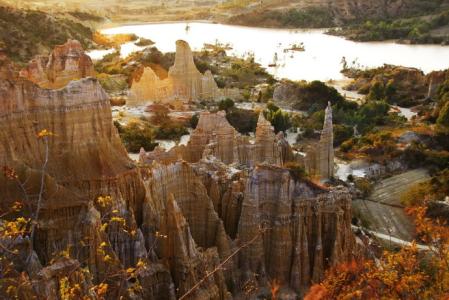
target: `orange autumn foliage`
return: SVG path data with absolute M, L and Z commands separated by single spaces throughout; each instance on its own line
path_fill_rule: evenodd
M 403 247 L 399 252 L 385 251 L 378 260 L 368 260 L 354 261 L 336 266 L 327 272 L 323 282 L 313 285 L 304 299 L 309 300 L 342 299 L 449 299 L 449 229 L 446 225 L 439 221 L 432 220 L 426 217 L 426 207 L 419 207 L 409 208 L 407 212 L 414 217 L 419 239 L 429 246 L 427 250 L 419 251 L 415 243 L 407 247 Z

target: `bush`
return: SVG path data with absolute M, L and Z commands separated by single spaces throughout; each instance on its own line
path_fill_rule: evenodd
M 134 44 L 141 47 L 148 46 L 155 44 L 152 40 L 144 38 L 140 38 L 138 42 L 137 42 Z
M 199 120 L 199 114 L 197 113 L 195 113 L 191 118 L 189 122 L 190 127 L 193 129 L 195 129 L 197 127 Z
M 296 182 L 303 180 L 308 176 L 306 171 L 304 167 L 297 163 L 291 162 L 287 162 L 284 166 L 285 168 L 289 170 L 290 175 L 294 180 Z
M 335 126 L 334 124 L 334 146 L 338 146 L 342 144 L 345 141 L 349 139 L 353 136 L 353 129 L 351 126 L 341 125 L 336 124 Z
M 402 194 L 400 199 L 402 204 L 405 206 L 413 206 L 422 205 L 427 197 L 431 194 L 432 188 L 432 187 L 429 182 L 423 182 L 425 183 L 420 183 L 415 185 L 410 188 L 406 192 Z
M 307 111 L 311 114 L 317 111 L 322 110 L 326 108 L 329 101 L 333 105 L 339 104 L 343 104 L 343 102 L 347 102 L 344 98 L 335 88 L 327 86 L 326 84 L 320 81 L 313 81 L 309 83 L 304 82 L 299 83 L 297 93 L 298 101 L 292 107 L 299 110 Z
M 447 101 L 440 111 L 439 114 L 437 121 L 437 124 L 441 126 L 449 128 L 449 101 Z
M 255 132 L 257 124 L 258 118 L 258 114 L 251 110 L 246 110 L 237 108 L 233 108 L 227 112 L 226 117 L 229 123 L 239 132 L 243 134 L 247 134 L 251 132 Z
M 52 50 L 57 45 L 63 44 L 69 39 L 77 39 L 86 49 L 92 47 L 92 30 L 88 27 L 81 24 L 75 21 L 55 15 L 51 15 L 37 10 L 19 10 L 0 4 L 0 42 L 5 45 L 6 54 L 14 61 L 21 63 L 27 63 L 33 56 Z
M 169 121 L 168 121 L 163 123 L 157 128 L 156 133 L 156 138 L 159 139 L 177 139 L 184 135 L 188 134 L 188 130 L 187 129 L 183 124 L 177 122 Z
M 233 105 L 235 105 L 233 100 L 229 98 L 227 98 L 225 99 L 220 101 L 218 105 L 219 112 L 220 111 L 227 111 L 232 108 L 235 106 Z
M 362 192 L 362 193 L 364 197 L 368 197 L 372 192 L 373 190 L 373 186 L 371 182 L 368 179 L 364 178 L 357 178 L 355 181 L 355 187 Z
M 267 103 L 267 110 L 264 111 L 264 115 L 267 120 L 272 124 L 276 133 L 280 132 L 281 131 L 286 132 L 292 126 L 289 114 L 283 111 L 277 106 L 272 102 Z
M 354 144 L 354 139 L 349 139 L 351 140 L 347 140 L 340 145 L 340 150 L 343 152 L 348 152 L 353 148 Z
M 132 122 L 126 125 L 127 126 L 122 126 L 119 122 L 115 121 L 114 124 L 117 128 L 120 136 L 128 152 L 136 153 L 139 152 L 142 146 L 146 151 L 152 151 L 158 144 L 153 142 L 155 134 L 152 128 L 146 123 L 142 123 Z

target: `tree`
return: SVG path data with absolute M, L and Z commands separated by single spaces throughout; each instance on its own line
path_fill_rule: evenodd
M 149 125 L 145 124 L 139 124 L 136 122 L 132 122 L 124 126 L 119 126 L 119 133 L 127 150 L 135 153 L 139 152 L 139 151 L 142 146 L 145 150 L 150 151 L 154 149 L 157 144 L 153 143 L 155 135 L 154 131 Z
M 220 101 L 218 105 L 219 112 L 220 111 L 227 111 L 234 107 L 234 105 L 235 105 L 233 100 L 229 98 L 227 98 L 225 99 Z
M 417 233 L 421 241 L 426 243 L 427 247 L 419 251 L 416 243 L 403 247 L 397 252 L 385 251 L 377 261 L 369 260 L 356 260 L 336 266 L 327 272 L 324 281 L 314 285 L 304 299 L 308 300 L 329 299 L 446 299 L 449 295 L 449 228 L 439 220 L 432 220 L 426 217 L 427 206 L 419 206 L 407 209 L 407 212 L 414 217 Z
M 377 80 L 371 85 L 370 90 L 368 95 L 368 99 L 373 100 L 383 100 L 385 96 L 383 82 Z
M 440 111 L 437 121 L 437 124 L 444 127 L 449 128 L 449 101 L 447 101 L 444 105 Z
M 280 132 L 281 131 L 285 132 L 292 126 L 289 114 L 283 111 L 277 106 L 272 102 L 271 101 L 267 103 L 267 110 L 264 111 L 264 115 L 267 120 L 272 124 L 274 128 L 276 133 Z

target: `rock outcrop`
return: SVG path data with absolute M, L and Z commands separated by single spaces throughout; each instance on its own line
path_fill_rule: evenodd
M 333 134 L 332 111 L 331 104 L 330 101 L 325 111 L 325 117 L 324 124 L 319 143 L 317 145 L 309 146 L 306 153 L 305 165 L 308 172 L 311 175 L 319 177 L 322 180 L 328 180 L 334 176 L 335 165 L 334 161 Z
M 173 101 L 180 100 L 184 102 L 190 102 L 198 100 L 213 100 L 220 96 L 219 90 L 211 72 L 207 71 L 204 75 L 199 72 L 195 65 L 192 52 L 188 43 L 179 39 L 176 43 L 176 53 L 174 65 L 169 69 L 167 78 L 162 79 L 149 67 L 145 68 L 140 78 L 134 80 L 130 93 L 130 104 L 135 105 L 144 104 L 150 101 L 169 103 Z
M 64 45 L 56 46 L 49 56 L 37 56 L 20 72 L 20 76 L 27 79 L 43 88 L 57 89 L 66 86 L 70 81 L 92 76 L 94 76 L 94 71 L 93 64 L 89 56 L 85 53 L 81 44 L 75 40 L 69 40 Z
M 191 235 L 189 226 L 175 200 L 172 193 L 166 203 L 166 207 L 165 224 L 162 223 L 161 232 L 168 237 L 162 241 L 161 246 L 162 257 L 167 260 L 174 282 L 177 287 L 177 293 L 179 297 L 185 294 L 197 283 L 198 279 L 206 276 L 208 271 L 213 269 L 220 261 L 218 254 L 215 248 L 210 248 L 203 252 L 198 249 Z M 221 269 L 216 275 L 207 279 L 201 288 L 196 290 L 189 296 L 194 299 L 231 299 L 232 297 L 227 291 L 225 280 Z
M 351 258 L 354 247 L 354 238 L 351 231 L 351 196 L 345 189 L 324 190 L 306 182 L 298 182 L 292 179 L 288 171 L 282 168 L 265 165 L 260 165 L 254 169 L 247 182 L 244 197 L 237 236 L 240 244 L 250 241 L 256 235 L 260 233 L 262 237 L 254 242 L 251 247 L 245 248 L 240 254 L 239 260 L 241 273 L 245 281 L 255 277 L 262 286 L 265 281 L 276 279 L 283 285 L 289 287 L 301 296 L 312 280 L 315 282 L 321 279 L 326 268 L 337 263 Z
M 36 221 L 38 225 L 32 247 L 35 251 L 26 264 L 30 240 L 27 236 L 11 242 L 21 245 L 20 259 L 14 259 L 16 269 L 10 280 L 25 280 L 29 288 L 23 293 L 46 299 L 57 299 L 61 280 L 79 289 L 81 296 L 93 292 L 95 284 L 108 283 L 105 299 L 161 299 L 173 300 L 189 293 L 185 299 L 211 299 L 254 298 L 275 279 L 291 294 L 301 296 L 312 282 L 320 279 L 327 267 L 351 258 L 354 246 L 351 230 L 351 198 L 344 188 L 326 190 L 305 179 L 295 179 L 283 166 L 286 161 L 296 161 L 295 155 L 282 134 L 276 135 L 270 123 L 260 114 L 255 139 L 240 135 L 227 121 L 224 113 L 203 113 L 187 145 L 173 148 L 170 152 L 141 153 L 141 161 L 147 163 L 138 167 L 130 160 L 113 124 L 109 99 L 95 78 L 88 78 L 69 82 L 66 87 L 56 90 L 44 89 L 23 78 L 16 79 L 7 58 L 0 56 L 0 163 L 17 171 L 12 181 L 0 174 L 1 209 L 5 209 L 18 199 L 26 198 L 27 215 L 35 216 L 37 205 L 41 207 Z M 332 144 L 331 112 L 329 107 L 322 141 L 328 151 Z M 28 270 L 29 279 L 18 276 L 23 270 Z M 253 284 L 257 289 L 247 289 L 248 284 Z M 201 284 L 190 292 L 197 282 Z
M 155 73 L 151 67 L 145 67 L 141 76 L 138 81 L 137 78 L 133 83 L 131 89 L 131 94 L 127 103 L 129 105 L 138 105 L 150 101 L 167 102 L 172 94 L 172 81 L 167 78 L 163 80 Z
M 236 131 L 227 121 L 225 112 L 221 111 L 216 113 L 204 112 L 201 113 L 197 127 L 191 134 L 189 142 L 186 146 L 178 146 L 166 151 L 159 149 L 149 153 L 141 152 L 140 157 L 140 161 L 144 163 L 150 163 L 155 160 L 159 160 L 166 163 L 172 163 L 180 159 L 193 163 L 198 162 L 200 159 L 211 155 L 218 159 L 225 164 L 235 164 L 249 167 L 253 167 L 260 163 L 267 163 L 277 165 L 281 165 L 285 162 L 295 160 L 293 153 L 283 135 L 276 135 L 272 126 L 265 118 L 261 113 L 260 113 L 254 141 L 247 136 L 243 136 Z

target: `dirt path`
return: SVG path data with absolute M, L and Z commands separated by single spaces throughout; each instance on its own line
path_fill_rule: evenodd
M 367 223 L 368 228 L 378 233 L 390 236 L 406 241 L 412 241 L 414 236 L 414 226 L 411 220 L 405 213 L 400 201 L 401 195 L 411 187 L 416 184 L 424 181 L 430 178 L 425 169 L 416 169 L 384 180 L 380 182 L 375 186 L 373 194 L 367 199 L 362 199 L 353 201 L 353 205 L 354 213 L 362 217 Z

